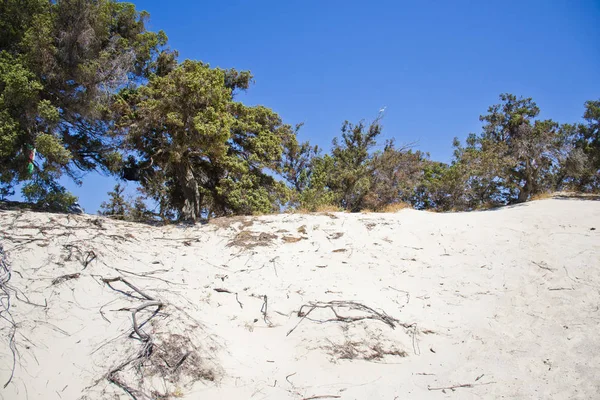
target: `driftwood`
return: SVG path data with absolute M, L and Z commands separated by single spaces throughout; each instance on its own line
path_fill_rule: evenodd
M 285 336 L 289 336 L 306 317 L 312 321 L 321 323 L 333 321 L 348 322 L 354 322 L 367 319 L 378 320 L 384 323 L 394 329 L 398 325 L 408 328 L 414 327 L 414 324 L 407 324 L 401 323 L 396 319 L 388 315 L 384 312 L 379 312 L 370 307 L 354 301 L 331 301 L 327 302 L 311 302 L 302 306 L 297 315 L 302 318 Z M 315 320 L 307 317 L 316 309 L 330 309 L 336 318 L 321 320 Z M 346 316 L 339 314 L 344 309 L 348 311 L 359 311 L 364 315 L 352 316 Z

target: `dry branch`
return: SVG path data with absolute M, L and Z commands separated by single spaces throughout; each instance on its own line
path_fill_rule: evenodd
M 154 346 L 151 336 L 142 331 L 140 328 L 152 319 L 164 305 L 164 303 L 153 298 L 142 291 L 122 277 L 115 278 L 102 278 L 102 281 L 108 285 L 112 289 L 121 293 L 131 296 L 131 295 L 115 288 L 110 284 L 118 281 L 122 282 L 144 298 L 149 301 L 132 310 L 132 317 L 133 333 L 137 334 L 137 339 L 143 342 L 142 347 L 135 356 L 129 359 L 110 371 L 106 377 L 108 381 L 119 387 L 128 394 L 135 400 L 140 396 L 144 395 L 139 391 L 134 389 L 121 380 L 116 374 L 134 362 L 146 359 L 152 354 Z M 137 313 L 149 307 L 155 307 L 158 309 L 148 319 L 138 326 Z
M 552 272 L 555 270 L 551 268 L 546 265 L 543 264 L 546 264 L 542 262 L 540 263 L 533 261 L 531 261 L 533 264 L 537 266 L 541 269 L 543 269 Z
M 152 276 L 148 276 L 154 273 L 161 272 L 167 272 L 170 270 L 163 270 L 165 269 L 141 273 L 134 273 L 134 272 L 123 269 L 117 268 L 115 267 L 114 269 L 119 272 L 136 276 L 147 279 L 152 279 L 159 280 L 168 284 L 177 285 L 186 285 L 183 283 L 179 283 L 170 281 L 162 278 Z
M 263 304 L 261 307 L 261 312 L 263 315 L 263 319 L 266 324 L 270 326 L 272 325 L 267 316 L 268 306 L 268 300 L 267 295 L 264 295 L 263 298 Z
M 214 288 L 213 290 L 219 293 L 224 293 L 235 294 L 236 300 L 241 308 L 243 309 L 243 304 L 239 301 L 238 294 L 237 292 L 231 292 L 230 290 L 222 288 Z
M 66 281 L 74 279 L 78 279 L 80 277 L 80 273 L 74 273 L 72 274 L 68 274 L 60 276 L 52 280 L 52 285 L 57 285 Z
M 114 278 L 102 278 L 102 281 L 107 284 L 110 288 L 118 292 L 125 294 L 130 297 L 135 297 L 130 294 L 122 291 L 113 287 L 111 283 L 120 281 L 129 287 L 147 300 L 151 300 L 151 301 L 155 300 L 155 299 L 146 294 L 136 287 L 129 282 L 125 279 L 121 277 L 116 277 Z
M 384 312 L 379 312 L 370 307 L 354 301 L 330 301 L 328 302 L 311 302 L 302 306 L 298 312 L 298 317 L 302 317 L 298 324 L 288 332 L 286 336 L 290 335 L 305 318 L 316 309 L 330 309 L 336 318 L 321 320 L 308 319 L 320 323 L 333 321 L 350 322 L 354 322 L 367 319 L 378 320 L 388 325 L 394 330 L 397 324 L 406 328 L 410 328 L 414 326 L 413 324 L 407 324 L 401 323 L 396 319 L 388 315 Z M 358 311 L 365 314 L 358 316 L 344 316 L 339 313 L 342 308 L 348 311 Z M 308 311 L 303 311 L 306 307 Z
M 0 244 L 0 313 L 0 318 L 6 321 L 10 325 L 9 336 L 9 345 L 12 355 L 12 362 L 11 373 L 8 380 L 3 387 L 5 388 L 9 385 L 13 378 L 16 366 L 17 354 L 17 350 L 15 342 L 15 337 L 17 325 L 11 313 L 11 297 L 10 293 L 11 289 L 8 283 L 11 278 L 11 268 L 7 260 L 2 244 Z
M 82 262 L 83 264 L 83 270 L 85 270 L 92 261 L 97 258 L 97 257 L 96 253 L 92 250 L 88 251 L 85 258 Z
M 445 393 L 446 389 L 447 390 L 455 391 L 455 389 L 460 388 L 472 388 L 476 386 L 479 386 L 488 385 L 496 382 L 487 382 L 485 383 L 477 383 L 459 384 L 442 387 L 428 387 L 428 390 L 431 391 L 440 390 Z

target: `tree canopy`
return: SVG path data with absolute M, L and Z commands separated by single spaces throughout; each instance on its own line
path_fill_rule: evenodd
M 197 60 L 179 60 L 177 52 L 168 48 L 166 33 L 147 31 L 148 13 L 137 11 L 133 4 L 110 0 L 7 0 L 0 2 L 0 198 L 12 195 L 17 184 L 23 183 L 22 193 L 28 200 L 56 209 L 65 209 L 77 199 L 58 182 L 64 174 L 79 183 L 90 170 L 138 183 L 142 196 L 128 203 L 119 182 L 101 212 L 129 219 L 147 218 L 151 213 L 144 204 L 143 197 L 158 204 L 156 215 L 166 220 L 196 220 L 224 215 L 270 213 L 292 207 L 315 211 L 327 207 L 351 211 L 382 210 L 402 203 L 421 209 L 468 210 L 526 201 L 543 192 L 565 189 L 592 192 L 600 191 L 600 100 L 586 101 L 581 121 L 568 124 L 540 118 L 540 109 L 533 99 L 506 93 L 481 116 L 481 132 L 469 134 L 464 144 L 454 140 L 454 155 L 450 164 L 431 160 L 428 154 L 409 145 L 397 145 L 394 140 L 379 142 L 384 127 L 381 115 L 373 121 L 344 122 L 329 152 L 297 139 L 302 123 L 293 127 L 267 106 L 248 106 L 236 100 L 236 94 L 250 88 L 253 79 L 250 72 L 216 68 Z
M 120 154 L 119 144 L 109 132 L 114 121 L 109 116 L 113 97 L 117 88 L 147 77 L 158 70 L 160 47 L 166 44 L 166 34 L 146 32 L 145 23 L 149 14 L 137 12 L 132 4 L 106 0 L 89 1 L 75 0 L 50 1 L 46 0 L 8 0 L 0 2 L 0 178 L 4 194 L 8 194 L 17 182 L 29 181 L 24 192 L 30 199 L 39 201 L 63 189 L 55 182 L 64 173 L 77 181 L 83 172 L 97 169 L 111 172 L 118 163 Z

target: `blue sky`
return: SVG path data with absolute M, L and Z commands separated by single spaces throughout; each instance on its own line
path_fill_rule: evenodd
M 542 110 L 541 117 L 571 123 L 580 119 L 585 101 L 600 97 L 600 0 L 449 1 L 339 1 L 335 0 L 273 1 L 192 1 L 134 0 L 138 9 L 150 12 L 149 29 L 166 31 L 172 48 L 179 50 L 181 58 L 197 59 L 219 67 L 253 71 L 256 83 L 238 99 L 248 104 L 263 104 L 275 110 L 290 124 L 305 122 L 299 136 L 328 150 L 343 121 L 372 120 L 385 105 L 384 138 L 394 137 L 399 143 L 418 141 L 418 148 L 429 152 L 434 160 L 450 161 L 454 136 L 464 139 L 468 133 L 480 131 L 479 117 L 504 92 L 533 97 Z M 83 186 L 68 185 L 87 212 L 94 213 L 114 184 L 114 179 L 89 174 Z

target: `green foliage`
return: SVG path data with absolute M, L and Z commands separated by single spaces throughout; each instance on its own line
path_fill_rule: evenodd
M 156 220 L 154 214 L 147 209 L 147 207 L 142 196 L 138 196 L 129 202 L 124 196 L 125 188 L 121 183 L 115 185 L 112 191 L 108 192 L 109 200 L 101 203 L 99 214 L 102 215 L 108 216 L 114 219 L 136 222 L 152 222 Z
M 144 194 L 157 202 L 160 218 L 192 220 L 222 215 L 272 213 L 289 206 L 312 210 L 332 206 L 351 211 L 383 209 L 395 203 L 410 203 L 413 207 L 443 210 L 467 210 L 525 201 L 539 193 L 564 188 L 585 191 L 600 191 L 600 101 L 587 101 L 582 123 L 559 125 L 551 120 L 539 120 L 540 109 L 532 99 L 505 94 L 479 118 L 483 124 L 480 134 L 470 134 L 463 146 L 455 139 L 452 164 L 431 161 L 427 154 L 387 142 L 382 151 L 374 151 L 383 127 L 379 118 L 367 126 L 364 122 L 343 124 L 340 137 L 334 139 L 331 154 L 322 154 L 316 146 L 297 142 L 298 125 L 295 130 L 265 106 L 247 106 L 234 100 L 237 92 L 248 89 L 253 79 L 249 71 L 223 70 L 198 61 L 177 62 L 177 52 L 166 49 L 166 34 L 146 31 L 147 13 L 137 11 L 134 5 L 113 0 L 5 0 L 0 2 L 0 199 L 12 195 L 14 186 L 24 181 L 23 194 L 29 200 L 62 211 L 76 200 L 57 182 L 64 173 L 79 183 L 84 172 L 95 170 L 140 182 Z M 101 212 L 135 220 L 153 218 L 140 197 L 131 204 L 123 198 L 123 187 L 117 184 Z M 35 161 L 28 163 L 34 147 L 38 151 Z
M 550 120 L 535 120 L 540 110 L 531 98 L 519 98 L 510 94 L 501 94 L 501 103 L 490 107 L 487 114 L 480 117 L 484 124 L 482 133 L 478 135 L 469 135 L 466 148 L 457 147 L 455 154 L 455 163 L 465 166 L 464 172 L 465 192 L 465 207 L 469 209 L 492 205 L 527 201 L 531 196 L 552 189 L 553 177 L 559 165 L 559 154 L 563 143 L 559 140 L 558 125 Z
M 429 162 L 428 155 L 419 151 L 413 152 L 408 145 L 397 149 L 393 140 L 392 140 L 387 142 L 382 152 L 377 152 L 373 155 L 369 190 L 364 200 L 364 206 L 369 209 L 374 210 L 384 209 L 388 206 L 397 203 L 406 203 L 417 207 L 418 200 L 416 194 L 417 189 L 424 179 L 424 171 Z
M 376 145 L 376 139 L 380 134 L 382 129 L 379 118 L 372 123 L 367 128 L 362 121 L 354 125 L 346 120 L 342 126 L 341 142 L 337 137 L 333 141 L 332 157 L 333 163 L 332 171 L 330 175 L 328 185 L 335 194 L 337 203 L 344 209 L 351 211 L 359 211 L 364 205 L 364 200 L 371 186 L 372 167 L 370 150 Z
M 100 169 L 109 172 L 115 169 L 115 154 L 119 146 L 119 139 L 111 134 L 112 120 L 108 112 L 116 89 L 131 82 L 168 69 L 173 57 L 161 49 L 167 42 L 163 32 L 153 33 L 145 30 L 147 14 L 137 12 L 132 4 L 106 0 L 67 0 L 56 2 L 44 0 L 8 0 L 0 3 L 0 182 L 5 193 L 19 182 L 33 179 L 28 194 L 37 198 L 39 182 L 46 182 L 43 186 L 57 186 L 47 180 L 58 179 L 64 172 L 76 179 L 79 172 Z M 37 147 L 39 159 L 33 176 L 26 173 L 27 151 L 30 146 Z
M 585 104 L 584 119 L 584 123 L 574 124 L 565 124 L 561 126 L 560 131 L 563 139 L 568 146 L 568 152 L 563 155 L 563 160 L 562 167 L 559 174 L 559 182 L 568 188 L 585 192 L 596 192 L 600 191 L 600 100 L 596 101 L 587 101 Z
M 235 90 L 247 87 L 251 78 L 250 74 L 210 67 L 202 62 L 186 60 L 164 76 L 152 76 L 147 84 L 135 90 L 123 90 L 117 108 L 119 115 L 118 126 L 126 134 L 129 149 L 135 152 L 141 166 L 141 182 L 146 193 L 158 202 L 163 214 L 176 213 L 180 219 L 196 220 L 204 216 L 263 213 L 277 211 L 280 204 L 285 203 L 286 191 L 268 172 L 280 172 L 284 145 L 293 135 L 291 128 L 283 123 L 277 114 L 264 106 L 248 107 L 233 100 Z
M 50 177 L 38 174 L 35 179 L 27 183 L 22 190 L 23 195 L 26 200 L 35 204 L 41 209 L 59 212 L 67 212 L 70 206 L 72 206 L 77 200 L 77 198 L 68 192 L 66 190 L 63 186 L 59 185 L 55 180 Z
M 113 190 L 108 192 L 109 200 L 101 203 L 100 208 L 99 214 L 112 217 L 121 220 L 125 220 L 130 212 L 131 205 L 126 201 L 124 195 L 125 187 L 119 183 L 115 185 Z
M 329 186 L 334 169 L 334 165 L 333 158 L 328 154 L 323 156 L 315 156 L 311 159 L 306 172 L 302 172 L 307 176 L 307 180 L 302 191 L 297 192 L 297 207 L 309 211 L 316 211 L 323 207 L 336 205 L 336 194 Z

